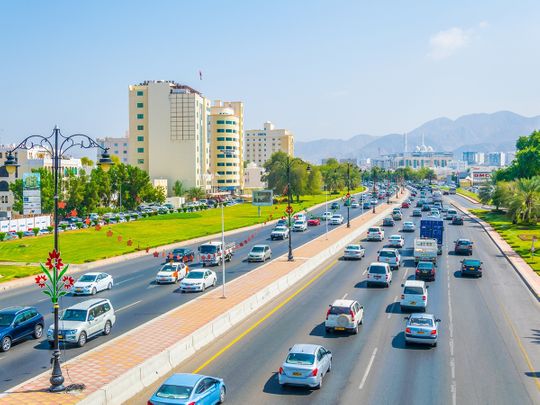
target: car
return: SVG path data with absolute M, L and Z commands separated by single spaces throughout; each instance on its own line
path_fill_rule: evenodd
M 289 351 L 285 360 L 278 371 L 278 383 L 283 386 L 284 385 L 305 386 L 313 388 L 322 388 L 323 378 L 331 369 L 332 365 L 332 356 L 330 351 L 319 345 L 313 344 L 295 344 Z
M 323 212 L 322 216 L 321 216 L 323 220 L 328 220 L 333 216 L 333 212 L 327 211 L 325 212 Z
M 473 242 L 468 239 L 459 239 L 455 241 L 454 240 L 455 245 L 454 250 L 454 254 L 459 255 L 463 254 L 466 255 L 472 255 L 473 247 Z
M 408 345 L 412 343 L 421 344 L 427 344 L 433 347 L 437 347 L 438 331 L 438 327 L 441 320 L 436 318 L 431 314 L 426 314 L 414 313 L 404 319 L 407 320 L 404 333 L 405 337 L 405 344 Z
M 385 236 L 384 235 L 384 230 L 380 227 L 371 227 L 368 229 L 367 236 L 367 240 L 370 241 L 383 241 Z
M 340 209 L 340 206 L 338 202 L 335 202 L 331 203 L 330 209 L 332 210 L 336 210 Z
M 351 204 L 351 208 L 354 209 L 356 209 L 360 207 L 360 205 L 357 201 L 353 201 Z
M 155 279 L 156 284 L 169 283 L 177 283 L 185 277 L 189 271 L 188 267 L 182 262 L 174 262 L 170 263 L 167 263 L 162 266 L 158 272 Z
M 404 238 L 400 235 L 398 234 L 394 234 L 396 235 L 392 235 L 388 238 L 389 246 L 395 248 L 401 248 L 404 246 L 405 242 Z
M 279 219 L 276 223 L 276 227 L 281 226 L 288 227 L 289 224 L 287 219 Z
M 371 204 L 372 206 L 376 206 L 378 204 L 378 200 L 375 198 L 371 200 Z
M 222 404 L 225 400 L 227 390 L 223 379 L 204 375 L 187 373 L 176 373 L 167 379 L 154 393 L 147 403 L 148 405 L 183 404 L 195 405 L 212 404 Z
M 387 289 L 392 281 L 392 272 L 389 264 L 381 262 L 374 262 L 369 265 L 367 270 L 366 281 L 368 287 L 374 284 L 383 284 Z
M 32 231 L 24 231 L 23 234 L 24 237 L 35 236 L 34 232 Z
M 9 351 L 14 343 L 30 337 L 35 339 L 39 339 L 43 336 L 44 322 L 44 317 L 34 307 L 12 306 L 0 310 L 0 351 L 5 352 Z
M 418 199 L 420 200 L 417 200 L 416 205 L 417 208 L 423 208 L 424 202 L 422 199 Z
M 427 204 L 422 204 L 421 209 L 422 212 L 427 212 L 431 211 L 431 207 Z
M 425 312 L 427 306 L 428 300 L 428 296 L 427 287 L 424 281 L 412 280 L 406 280 L 404 284 L 402 284 L 403 292 L 401 296 L 400 307 L 401 311 L 410 310 L 414 312 Z
M 193 262 L 195 258 L 195 254 L 193 250 L 190 248 L 183 247 L 181 248 L 177 248 L 170 252 L 168 256 L 170 260 L 174 260 L 176 262 L 185 262 L 183 263 Z
M 464 223 L 463 217 L 459 216 L 454 216 L 451 221 L 451 224 L 454 225 L 463 225 Z
M 211 270 L 191 270 L 187 275 L 180 283 L 180 291 L 183 292 L 200 291 L 202 292 L 206 290 L 206 288 L 215 287 L 217 283 L 217 276 L 215 272 Z
M 437 209 L 432 209 L 430 213 L 430 216 L 433 217 L 437 218 L 441 218 L 441 215 L 439 210 Z
M 287 239 L 289 236 L 289 231 L 288 227 L 280 225 L 275 227 L 272 231 L 270 236 L 271 240 L 283 239 Z
M 369 201 L 364 201 L 363 204 L 363 209 L 370 209 L 371 207 L 371 202 Z
M 401 208 L 406 209 L 406 208 L 410 208 L 410 203 L 408 201 L 404 201 L 403 203 L 402 201 Z
M 340 214 L 335 214 L 330 218 L 329 223 L 331 225 L 339 225 L 343 224 L 344 219 L 342 215 Z
M 112 276 L 106 273 L 96 272 L 91 272 L 82 275 L 74 284 L 72 288 L 73 295 L 89 295 L 87 294 L 95 295 L 98 291 L 108 290 L 112 289 L 114 282 Z
M 405 232 L 415 232 L 416 228 L 414 223 L 410 221 L 405 221 L 402 226 L 402 231 Z
M 266 260 L 270 260 L 272 255 L 272 251 L 268 245 L 254 245 L 248 254 L 247 259 L 248 262 L 258 261 L 265 262 Z
M 307 218 L 305 214 L 303 213 L 298 213 L 294 215 L 295 222 L 296 221 L 302 221 L 306 222 L 307 220 Z
M 441 194 L 445 195 L 449 195 L 449 191 L 447 190 L 443 190 L 443 193 Z
M 303 220 L 296 220 L 293 225 L 292 230 L 294 232 L 302 232 L 306 230 L 307 230 L 307 221 Z
M 111 302 L 107 299 L 90 299 L 85 301 L 78 303 L 64 310 L 59 321 L 58 332 L 59 333 L 58 340 L 67 344 L 74 344 L 82 348 L 90 338 L 100 334 L 109 335 L 116 320 L 115 312 Z M 50 347 L 54 347 L 54 324 L 48 328 L 47 335 L 47 340 Z
M 321 222 L 319 218 L 311 218 L 307 221 L 307 225 L 310 226 L 316 226 L 320 225 Z
M 357 335 L 359 331 L 359 325 L 362 325 L 364 309 L 356 300 L 337 299 L 330 305 L 326 315 L 325 328 L 326 334 L 335 331 L 347 331 Z
M 391 217 L 386 217 L 383 219 L 382 226 L 386 226 L 390 227 L 395 225 L 395 222 L 393 218 Z
M 401 258 L 400 254 L 398 250 L 393 248 L 384 248 L 378 251 L 378 256 L 377 261 L 379 262 L 388 263 L 391 269 L 399 269 L 401 263 Z
M 436 266 L 434 262 L 430 261 L 419 261 L 416 268 L 415 275 L 415 279 L 418 280 L 435 281 L 436 273 Z
M 450 209 L 447 209 L 444 219 L 448 220 L 452 220 L 453 218 L 454 217 L 458 215 L 458 213 L 456 209 L 448 208 Z
M 350 244 L 345 247 L 343 258 L 345 260 L 353 259 L 351 260 L 358 260 L 362 259 L 365 255 L 365 249 L 362 245 L 358 244 Z
M 414 210 L 413 208 L 412 216 L 415 217 L 420 217 L 422 216 L 422 212 L 421 209 L 419 209 L 415 208 Z
M 474 276 L 478 278 L 482 277 L 482 264 L 484 263 L 479 260 L 475 259 L 464 259 L 461 263 L 461 268 L 460 272 L 461 276 Z
M 402 220 L 403 216 L 401 212 L 394 212 L 392 215 L 392 219 L 393 217 L 394 221 L 398 221 Z

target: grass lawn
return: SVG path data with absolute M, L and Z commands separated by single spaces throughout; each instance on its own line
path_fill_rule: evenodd
M 540 276 L 540 225 L 515 225 L 502 213 L 476 209 L 470 211 L 490 224 L 510 245 L 533 269 Z M 532 257 L 531 252 L 532 238 L 533 234 L 537 239 L 535 246 L 537 253 Z
M 18 278 L 22 278 L 28 276 L 34 275 L 42 272 L 41 267 L 37 266 L 31 266 L 9 265 L 0 265 L 0 282 L 4 282 L 13 279 Z
M 470 191 L 466 190 L 462 188 L 457 188 L 457 190 L 456 190 L 458 194 L 461 194 L 470 198 L 478 202 L 480 202 L 479 196 L 477 194 Z
M 205 211 L 189 213 L 177 213 L 157 216 L 141 219 L 133 222 L 102 226 L 101 230 L 97 232 L 94 228 L 62 232 L 59 236 L 59 246 L 64 263 L 83 263 L 125 254 L 139 250 L 182 241 L 217 233 L 221 231 L 221 209 L 210 209 Z M 18 240 L 0 242 L 0 261 L 27 262 L 33 263 L 44 262 L 53 245 L 53 235 L 47 235 L 35 237 L 28 237 Z M 269 207 L 261 207 L 261 217 L 257 216 L 257 207 L 246 203 L 225 208 L 225 229 L 230 230 L 265 222 L 271 214 L 274 220 L 285 215 L 286 202 Z M 305 209 L 325 201 L 324 195 L 307 196 L 301 197 L 301 202 L 292 204 L 295 212 Z M 132 240 L 132 246 L 127 245 L 128 240 Z M 110 230 L 113 236 L 106 236 Z M 338 198 L 338 194 L 328 198 Z M 362 191 L 358 188 L 354 193 Z

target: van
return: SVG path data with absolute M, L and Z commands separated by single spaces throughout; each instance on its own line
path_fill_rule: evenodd
M 367 270 L 367 285 L 369 286 L 372 284 L 381 284 L 388 288 L 392 280 L 392 274 L 390 266 L 388 263 L 378 262 L 374 262 L 370 264 Z
M 401 296 L 400 307 L 402 312 L 406 310 L 410 310 L 414 312 L 425 312 L 427 307 L 428 299 L 428 293 L 426 285 L 424 281 L 412 280 L 408 280 L 401 286 L 404 288 Z

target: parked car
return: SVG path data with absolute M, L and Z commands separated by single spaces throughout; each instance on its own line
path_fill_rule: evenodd
M 9 351 L 14 343 L 30 337 L 35 339 L 39 339 L 43 336 L 44 322 L 44 317 L 33 307 L 13 306 L 0 310 L 0 351 L 5 352 Z
M 272 255 L 272 251 L 268 245 L 257 245 L 253 246 L 247 257 L 247 261 L 249 262 L 258 261 L 265 262 L 266 260 L 270 260 Z
M 68 308 L 63 312 L 59 322 L 59 332 L 58 340 L 68 344 L 75 344 L 82 348 L 86 344 L 88 339 L 99 334 L 108 335 L 116 320 L 116 315 L 111 303 L 108 299 L 89 299 Z M 47 335 L 47 339 L 50 346 L 54 346 L 54 324 L 48 328 Z
M 94 272 L 83 274 L 75 283 L 72 288 L 73 295 L 77 295 L 81 294 L 88 295 L 88 294 L 95 295 L 98 291 L 108 290 L 112 289 L 114 282 L 112 276 L 106 273 Z
M 331 225 L 339 225 L 343 224 L 344 219 L 342 215 L 340 214 L 335 214 L 330 218 L 329 223 Z
M 185 263 L 181 262 L 174 262 L 165 264 L 161 267 L 156 276 L 155 280 L 157 284 L 168 283 L 176 283 L 182 280 L 187 274 L 189 270 Z
M 319 218 L 311 218 L 307 221 L 307 225 L 310 226 L 316 226 L 320 225 L 321 222 Z
M 416 228 L 414 223 L 410 221 L 405 221 L 402 226 L 402 231 L 405 232 L 415 232 Z
M 402 311 L 408 310 L 412 310 L 414 312 L 425 312 L 427 307 L 428 299 L 428 294 L 427 290 L 428 286 L 426 286 L 424 281 L 412 280 L 406 280 L 402 287 L 404 288 L 403 292 L 401 296 L 400 307 Z
M 326 315 L 325 326 L 325 331 L 328 333 L 335 331 L 348 331 L 354 334 L 359 333 L 359 325 L 362 325 L 364 309 L 357 301 L 353 300 L 337 299 L 330 305 Z
M 461 263 L 461 270 L 460 272 L 461 276 L 474 276 L 478 278 L 482 277 L 482 264 L 484 263 L 479 260 L 475 259 L 464 259 Z
M 284 362 L 278 371 L 278 381 L 280 385 L 285 385 L 306 386 L 314 388 L 321 388 L 324 375 L 331 370 L 332 364 L 332 356 L 330 351 L 326 350 L 323 346 L 312 344 L 295 344 L 289 351 L 287 356 Z
M 282 226 L 276 226 L 272 231 L 270 236 L 271 240 L 283 239 L 287 239 L 289 236 L 289 231 L 288 227 L 284 226 L 280 225 Z
M 463 225 L 464 223 L 463 217 L 459 216 L 454 216 L 451 221 L 451 224 L 454 225 Z
M 347 245 L 344 251 L 343 259 L 346 260 L 358 260 L 362 259 L 365 255 L 365 250 L 363 246 L 359 244 L 349 244 L 351 245 Z
M 338 202 L 335 202 L 331 203 L 330 209 L 332 210 L 336 210 L 340 209 L 340 206 Z
M 177 373 L 168 378 L 156 391 L 147 403 L 148 405 L 183 404 L 195 405 L 212 404 L 220 404 L 224 402 L 226 397 L 226 388 L 223 379 L 198 374 L 184 373 Z
M 295 232 L 302 232 L 306 230 L 307 230 L 307 221 L 303 220 L 296 220 L 293 225 L 292 230 Z
M 404 238 L 401 235 L 397 234 L 396 235 L 392 235 L 388 238 L 389 246 L 395 248 L 401 248 L 404 246 L 405 242 Z
M 182 292 L 199 291 L 203 292 L 210 287 L 214 287 L 217 283 L 217 276 L 215 272 L 211 270 L 191 270 L 187 275 L 180 283 L 180 291 Z
M 454 253 L 457 255 L 462 255 L 460 254 L 468 255 L 472 255 L 473 247 L 473 242 L 468 239 L 459 239 L 455 241 L 454 240 L 455 245 L 454 249 Z
M 405 344 L 407 345 L 412 343 L 421 344 L 428 344 L 433 347 L 437 347 L 438 333 L 438 326 L 441 321 L 440 319 L 436 319 L 434 315 L 428 314 L 414 313 L 405 318 L 407 321 L 405 329 Z
M 400 254 L 398 250 L 393 248 L 384 248 L 378 251 L 378 256 L 377 261 L 379 262 L 388 263 L 391 269 L 399 269 L 401 262 L 401 258 Z
M 384 239 L 384 230 L 380 227 L 370 227 L 368 230 L 367 236 L 367 240 L 372 241 L 383 241 Z
M 181 247 L 183 248 L 179 248 L 173 249 L 173 251 L 169 254 L 169 258 L 176 262 L 185 262 L 183 263 L 193 262 L 195 258 L 195 253 L 191 248 Z
M 370 264 L 367 270 L 367 285 L 369 286 L 373 284 L 382 284 L 386 287 L 388 287 L 392 281 L 392 272 L 390 267 L 388 263 L 374 262 Z
M 386 226 L 390 227 L 395 225 L 395 222 L 393 218 L 391 217 L 386 217 L 383 219 L 382 226 Z
M 434 262 L 430 261 L 420 261 L 417 265 L 415 273 L 415 279 L 418 280 L 435 281 L 436 273 L 436 266 Z

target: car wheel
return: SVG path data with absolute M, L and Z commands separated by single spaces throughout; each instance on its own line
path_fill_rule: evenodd
M 329 366 L 327 372 L 331 372 L 332 366 L 332 362 L 330 359 Z
M 94 287 L 92 290 L 92 295 L 95 295 L 97 293 L 97 289 Z
M 356 335 L 359 333 L 359 328 L 358 323 L 352 331 L 353 334 Z
M 107 289 L 110 290 L 112 289 L 112 284 L 113 283 L 109 282 Z
M 359 322 L 360 325 L 363 325 L 363 315 Z
M 219 401 L 218 403 L 221 404 L 225 402 L 226 390 L 224 386 L 221 386 L 220 390 Z
M 87 338 L 86 332 L 82 331 L 80 335 L 77 343 L 79 347 L 83 347 L 86 344 Z
M 34 331 L 33 335 L 35 339 L 39 339 L 42 337 L 43 333 L 43 326 L 39 324 L 38 324 L 34 326 Z
M 104 327 L 103 332 L 103 333 L 105 336 L 110 334 L 112 326 L 110 321 L 107 321 Z
M 437 347 L 437 342 L 436 342 L 432 344 L 432 347 Z
M 1 344 L 1 350 L 2 352 L 6 352 L 10 350 L 11 346 L 12 343 L 11 338 L 6 336 L 6 337 L 3 338 Z

